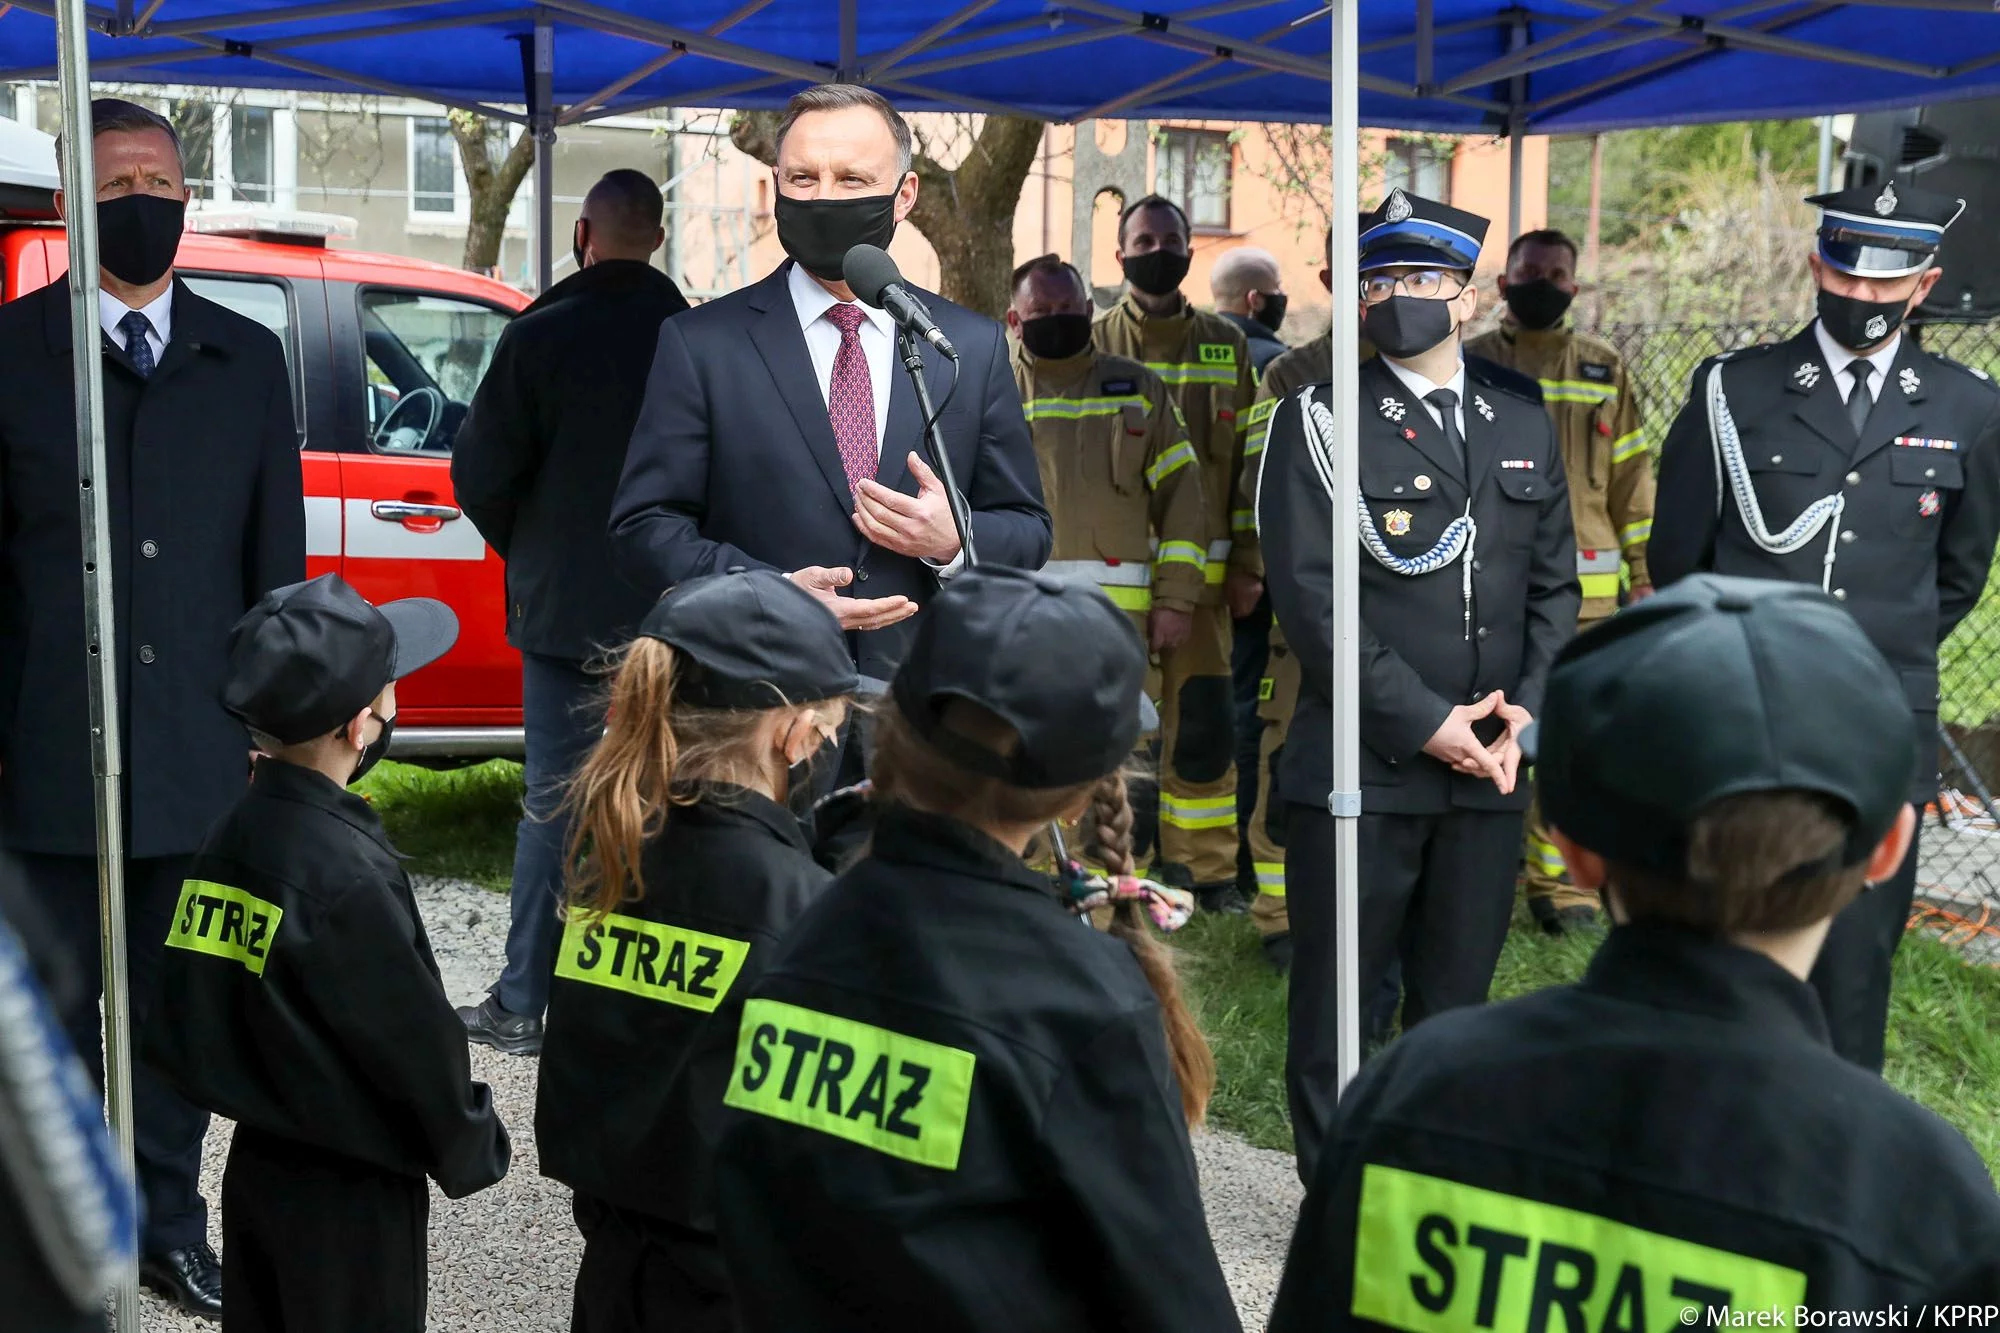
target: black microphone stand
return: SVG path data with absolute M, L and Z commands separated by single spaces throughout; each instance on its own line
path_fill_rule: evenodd
M 929 392 L 919 341 L 908 328 L 898 326 L 898 343 L 904 367 L 910 377 L 925 424 L 924 444 L 933 468 L 942 482 L 961 548 L 963 566 L 968 569 L 978 567 L 969 513 L 956 481 Z

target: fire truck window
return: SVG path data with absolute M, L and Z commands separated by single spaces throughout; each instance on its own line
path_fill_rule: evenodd
M 378 289 L 362 292 L 361 309 L 367 380 L 367 417 L 374 448 L 447 453 L 510 316 L 499 309 L 433 294 Z M 425 400 L 389 420 L 407 396 L 422 391 Z M 386 421 L 392 428 L 386 435 L 381 429 Z
M 297 342 L 289 292 L 284 285 L 267 281 L 207 276 L 183 272 L 182 276 L 192 291 L 270 329 L 278 338 L 283 348 L 292 381 L 295 422 L 300 419 L 300 403 Z

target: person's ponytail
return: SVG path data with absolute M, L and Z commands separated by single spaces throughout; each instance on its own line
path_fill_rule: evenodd
M 1124 899 L 1114 907 L 1107 932 L 1125 941 L 1154 993 L 1161 1010 L 1172 1066 L 1179 1085 L 1185 1118 L 1191 1127 L 1201 1125 L 1217 1076 L 1212 1053 L 1184 998 L 1170 951 L 1154 936 L 1139 902 Z M 1101 781 L 1093 791 L 1090 815 L 1092 851 L 1112 875 L 1135 875 L 1134 817 L 1123 774 L 1113 773 Z
M 641 635 L 625 651 L 611 685 L 605 734 L 579 769 L 563 805 L 573 822 L 567 853 L 570 903 L 598 916 L 612 911 L 622 902 L 644 894 L 640 859 L 645 842 L 659 832 L 668 814 L 680 749 L 674 727 L 673 702 L 676 661 L 674 648 L 659 640 Z

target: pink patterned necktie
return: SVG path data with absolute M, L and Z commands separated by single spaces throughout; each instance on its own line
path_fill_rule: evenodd
M 834 304 L 824 317 L 840 331 L 841 341 L 832 368 L 828 396 L 830 420 L 851 490 L 858 492 L 859 482 L 876 477 L 879 450 L 875 419 L 875 405 L 868 363 L 857 333 L 866 316 L 857 302 Z

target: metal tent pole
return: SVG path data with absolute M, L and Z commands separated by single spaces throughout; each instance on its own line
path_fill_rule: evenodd
M 1521 234 L 1522 206 L 1522 190 L 1524 171 L 1524 136 L 1527 117 L 1524 108 L 1527 96 L 1527 80 L 1525 75 L 1517 75 L 1510 80 L 1508 130 L 1509 154 L 1509 180 L 1507 244 Z M 1510 49 L 1517 53 L 1528 46 L 1528 32 L 1526 21 L 1517 14 L 1511 34 Z
M 1358 820 L 1361 810 L 1358 725 L 1359 665 L 1358 522 L 1349 498 L 1358 492 L 1357 438 L 1359 414 L 1358 327 L 1353 300 L 1358 262 L 1358 233 L 1352 222 L 1359 212 L 1358 153 L 1358 13 L 1362 0 L 1333 0 L 1331 11 L 1331 123 L 1336 165 L 1332 177 L 1330 268 L 1333 278 L 1330 336 L 1335 498 L 1331 514 L 1333 634 L 1332 785 L 1328 807 L 1336 822 L 1335 856 L 1337 1064 L 1342 1091 L 1357 1073 L 1363 1052 L 1358 976 Z
M 1833 163 L 1833 136 L 1831 116 L 1820 116 L 1818 120 L 1818 138 L 1817 193 L 1824 194 L 1831 190 Z
M 119 734 L 110 527 L 103 404 L 94 159 L 87 40 L 91 25 L 85 0 L 60 0 L 56 11 L 60 72 L 62 156 L 71 306 L 82 569 L 87 642 L 84 647 L 96 804 L 103 988 L 105 1100 L 114 1146 L 128 1181 L 135 1174 L 131 1086 L 131 1028 L 126 946 L 122 812 L 122 759 Z M 137 1333 L 140 1324 L 136 1262 L 120 1273 L 113 1294 L 113 1309 L 119 1333 Z
M 553 30 L 545 11 L 538 11 L 533 36 L 532 103 L 529 109 L 529 132 L 535 135 L 535 268 L 538 296 L 552 286 L 554 255 L 553 222 L 555 119 L 552 103 L 553 63 Z

